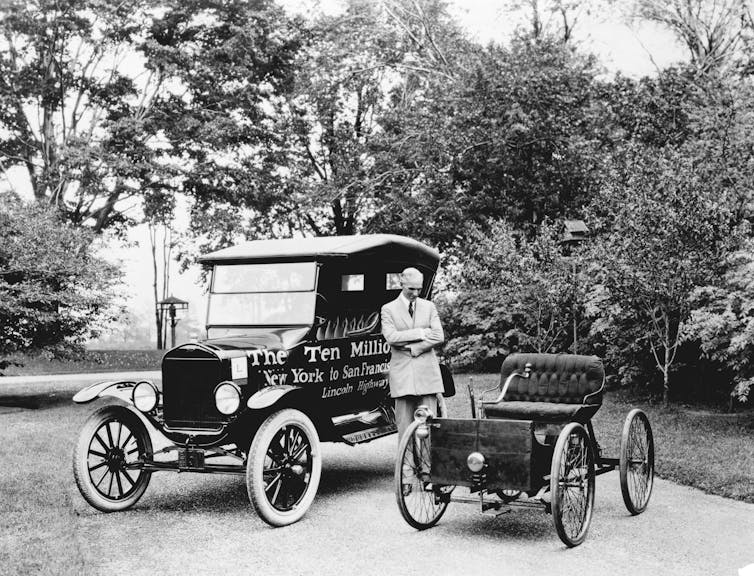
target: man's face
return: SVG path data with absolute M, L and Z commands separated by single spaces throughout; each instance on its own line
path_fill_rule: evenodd
M 415 301 L 418 297 L 422 287 L 422 278 L 410 278 L 402 281 L 402 292 L 405 298 L 406 298 L 411 302 Z

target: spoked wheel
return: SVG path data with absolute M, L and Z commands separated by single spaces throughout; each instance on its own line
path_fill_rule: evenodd
M 434 486 L 430 481 L 431 460 L 430 455 L 430 435 L 423 432 L 429 432 L 427 424 L 415 420 L 408 428 L 399 444 L 398 457 L 395 470 L 395 491 L 399 510 L 408 524 L 419 530 L 430 528 L 437 523 L 447 508 L 454 486 Z
M 629 512 L 634 515 L 642 513 L 647 507 L 653 486 L 654 468 L 654 445 L 652 432 L 647 415 L 641 409 L 633 409 L 626 418 L 622 432 L 620 454 L 619 468 L 621 491 L 625 505 Z
M 298 521 L 307 511 L 316 495 L 321 473 L 321 459 L 319 438 L 313 423 L 304 413 L 294 409 L 283 409 L 269 416 L 258 430 L 253 440 L 247 461 L 246 481 L 249 498 L 260 517 L 271 526 L 284 526 Z
M 151 472 L 142 469 L 143 462 L 152 457 L 152 445 L 148 431 L 139 417 L 127 408 L 120 406 L 107 406 L 98 410 L 85 422 L 74 448 L 73 459 L 73 469 L 75 481 L 84 499 L 93 507 L 104 512 L 111 512 L 124 510 L 134 505 L 144 493 L 151 477 Z
M 553 521 L 560 539 L 569 547 L 577 546 L 584 541 L 590 524 L 593 509 L 595 485 L 595 464 L 591 443 L 587 432 L 581 424 L 572 422 L 562 430 L 556 443 L 551 467 L 550 489 Z

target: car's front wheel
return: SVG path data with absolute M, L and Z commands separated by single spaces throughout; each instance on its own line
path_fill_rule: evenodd
M 144 495 L 152 473 L 143 469 L 143 462 L 152 456 L 151 440 L 145 425 L 135 413 L 123 406 L 107 406 L 96 411 L 85 423 L 74 448 L 73 459 L 73 470 L 76 483 L 84 499 L 93 507 L 104 512 L 122 511 L 132 506 Z
M 248 495 L 253 506 L 263 520 L 273 526 L 284 526 L 298 521 L 307 511 L 316 495 L 321 473 L 321 458 L 319 437 L 311 420 L 301 411 L 293 409 L 284 409 L 270 415 L 261 425 L 252 442 L 247 461 L 246 478 Z

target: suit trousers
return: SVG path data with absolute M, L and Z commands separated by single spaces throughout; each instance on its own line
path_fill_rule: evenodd
M 414 420 L 414 412 L 421 404 L 425 405 L 429 408 L 433 415 L 437 415 L 437 398 L 435 394 L 417 396 L 411 395 L 402 396 L 395 398 L 395 406 L 396 422 L 398 430 L 398 436 L 399 442 L 405 431 Z

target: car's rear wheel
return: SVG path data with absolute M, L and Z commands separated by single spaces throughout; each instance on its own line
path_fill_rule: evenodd
M 145 425 L 135 413 L 123 406 L 108 406 L 95 411 L 85 423 L 80 433 L 73 452 L 73 469 L 75 481 L 84 499 L 93 507 L 104 512 L 111 512 L 124 510 L 134 505 L 144 494 L 152 474 L 142 468 L 142 463 L 152 455 L 151 439 Z
M 262 520 L 273 526 L 284 526 L 298 521 L 307 511 L 316 495 L 321 473 L 321 458 L 319 437 L 311 420 L 301 411 L 293 409 L 284 409 L 270 415 L 261 425 L 252 442 L 247 461 L 246 479 L 249 499 Z

